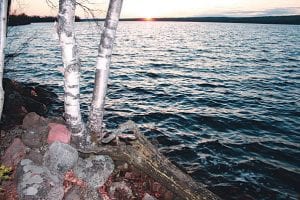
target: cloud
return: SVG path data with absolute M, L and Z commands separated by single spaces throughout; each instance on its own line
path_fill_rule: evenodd
M 202 18 L 203 17 L 208 17 L 212 16 L 223 17 L 227 16 L 230 17 L 244 17 L 263 16 L 273 16 L 292 15 L 300 15 L 300 7 L 286 7 L 284 8 L 277 8 L 262 10 L 244 11 L 238 10 L 221 12 L 217 13 L 213 13 L 208 15 L 201 15 Z M 200 15 L 196 15 L 199 16 L 201 16 Z
M 285 8 L 278 8 L 270 9 L 263 11 L 262 15 L 271 15 L 269 16 L 276 15 L 300 15 L 300 7 L 289 7 Z

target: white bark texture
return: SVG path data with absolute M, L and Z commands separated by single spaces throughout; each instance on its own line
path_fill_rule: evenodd
M 101 40 L 99 46 L 96 67 L 95 84 L 93 94 L 92 102 L 89 117 L 88 126 L 90 133 L 97 133 L 101 140 L 103 136 L 102 129 L 103 123 L 104 107 L 105 99 L 107 88 L 109 74 L 113 45 L 120 16 L 123 0 L 110 0 L 109 6 L 105 22 L 103 31 L 101 36 Z
M 62 58 L 64 65 L 64 99 L 65 117 L 67 125 L 71 132 L 75 135 L 81 136 L 83 135 L 84 127 L 81 116 L 80 107 L 80 62 L 77 47 L 75 36 L 75 29 L 74 31 L 75 23 L 75 14 L 76 0 L 59 0 L 59 4 L 58 25 L 57 30 L 62 51 Z
M 3 78 L 4 64 L 5 53 L 4 50 L 6 43 L 6 37 L 7 19 L 7 12 L 8 0 L 0 0 L 0 41 L 0 120 L 1 118 L 3 109 L 4 99 L 4 92 L 2 82 Z

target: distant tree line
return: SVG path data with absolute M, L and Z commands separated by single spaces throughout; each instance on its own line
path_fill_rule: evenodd
M 44 17 L 38 16 L 29 16 L 23 13 L 22 14 L 16 15 L 10 15 L 8 18 L 8 26 L 12 26 L 25 25 L 32 23 L 48 22 L 52 22 L 57 21 L 57 17 L 49 16 L 42 16 Z M 75 21 L 78 22 L 80 21 L 80 17 L 76 16 L 75 17 Z
M 230 23 L 246 23 L 267 24 L 289 24 L 300 25 L 300 15 L 292 15 L 288 16 L 272 16 L 252 17 L 193 17 L 173 18 L 152 18 L 152 21 L 166 21 L 185 22 L 209 22 Z M 123 19 L 120 19 L 120 21 L 145 21 L 145 19 L 143 18 L 127 18 Z M 82 19 L 82 21 L 90 21 L 95 20 L 93 19 Z M 97 20 L 104 20 L 102 19 L 95 19 Z

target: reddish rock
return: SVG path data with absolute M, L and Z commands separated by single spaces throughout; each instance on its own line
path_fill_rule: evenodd
M 71 132 L 69 131 L 65 125 L 54 123 L 50 123 L 47 125 L 51 128 L 50 129 L 48 136 L 47 142 L 50 144 L 56 141 L 67 144 L 71 143 L 70 142 L 71 136 Z
M 161 188 L 161 184 L 157 182 L 154 182 L 152 186 L 152 191 L 155 192 L 159 192 Z
M 13 181 L 8 181 L 4 182 L 2 186 L 3 192 L 0 196 L 0 200 L 15 200 L 19 199 L 17 193 L 17 186 L 15 182 Z
M 168 191 L 166 191 L 163 196 L 163 199 L 166 200 L 173 200 L 174 198 L 174 196 L 172 192 Z
M 152 196 L 147 193 L 146 192 L 142 200 L 158 200 L 156 198 Z
M 10 167 L 15 168 L 21 160 L 25 157 L 26 151 L 26 147 L 19 138 L 15 138 L 10 146 L 6 149 L 5 153 L 1 159 L 3 164 Z

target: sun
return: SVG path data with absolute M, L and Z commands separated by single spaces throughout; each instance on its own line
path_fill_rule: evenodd
M 145 21 L 151 21 L 155 20 L 151 17 L 146 17 L 142 19 Z

